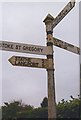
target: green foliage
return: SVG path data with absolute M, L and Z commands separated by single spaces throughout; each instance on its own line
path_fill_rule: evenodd
M 0 107 L 0 120 L 1 120 L 2 116 L 2 111 Z
M 18 101 L 14 101 L 10 103 L 5 103 L 5 106 L 2 106 L 2 112 L 3 120 L 7 120 L 12 119 L 12 120 L 16 118 L 47 118 L 48 116 L 48 109 L 47 105 L 48 99 L 45 97 L 42 102 L 41 105 L 42 106 L 38 108 L 34 108 L 33 106 L 22 104 L 22 102 Z M 80 113 L 79 115 L 80 111 L 80 102 L 81 102 L 80 98 L 74 98 L 71 96 L 70 95 L 71 99 L 72 100 L 66 101 L 64 99 L 60 100 L 62 101 L 58 103 L 56 107 L 57 109 L 57 118 L 79 118 L 79 116 L 81 117 Z
M 62 101 L 61 103 L 59 102 L 57 106 L 57 114 L 58 118 L 79 118 L 80 116 L 80 99 L 76 98 L 78 99 L 72 98 L 72 97 L 71 95 L 72 100 L 66 101 Z
M 34 108 L 31 106 L 30 105 L 23 105 L 21 101 L 14 101 L 10 103 L 5 103 L 5 106 L 2 106 L 2 116 L 4 120 L 5 117 L 6 119 L 15 118 L 19 117 L 19 115 L 22 115 L 20 113 L 25 113 L 26 112 L 26 113 L 32 110 Z M 20 117 L 21 117 L 21 116 Z
M 37 108 L 32 111 L 32 116 L 33 114 L 32 118 L 47 118 L 48 114 L 48 112 L 47 108 L 43 107 L 45 108 Z M 30 115 L 30 117 L 31 117 L 31 116 Z

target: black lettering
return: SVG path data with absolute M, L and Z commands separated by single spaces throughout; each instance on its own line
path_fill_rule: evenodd
M 26 50 L 26 48 L 27 47 L 23 46 L 23 50 Z
M 38 64 L 40 63 L 35 63 L 30 61 L 32 60 L 29 58 L 19 57 L 15 57 L 15 65 L 19 66 L 23 66 L 34 67 L 38 67 Z
M 29 51 L 31 51 L 31 47 L 28 47 Z
M 21 47 L 19 44 L 19 51 Z
M 13 45 L 11 45 L 11 49 L 13 49 Z
M 23 50 L 35 52 L 42 52 L 43 50 L 43 48 L 33 47 L 23 46 Z
M 6 44 L 8 49 L 9 47 L 10 49 L 10 45 Z
M 13 44 L 4 44 L 3 42 L 2 46 L 5 48 L 8 48 L 13 49 Z
M 37 50 L 36 46 L 34 50 L 37 51 Z
M 41 53 L 43 50 L 43 48 L 40 48 Z
M 15 49 L 20 50 L 21 46 L 20 45 L 16 45 Z
M 72 2 L 69 2 L 70 8 L 72 8 Z
M 0 43 L 0 47 L 2 47 L 2 43 Z
M 15 49 L 18 49 L 18 45 L 17 44 Z

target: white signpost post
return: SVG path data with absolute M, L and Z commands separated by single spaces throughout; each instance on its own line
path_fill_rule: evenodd
M 9 60 L 10 63 L 15 66 L 30 67 L 40 68 L 44 68 L 47 69 L 48 81 L 48 118 L 56 118 L 56 108 L 55 91 L 55 86 L 54 71 L 54 67 L 53 50 L 53 45 L 54 45 L 69 51 L 80 55 L 80 48 L 65 42 L 53 37 L 53 28 L 64 18 L 75 5 L 75 0 L 71 0 L 64 8 L 55 19 L 49 14 L 47 16 L 43 22 L 44 22 L 46 26 L 47 40 L 47 46 L 28 45 L 28 44 L 17 43 L 2 41 L 0 43 L 0 48 L 1 50 L 17 52 L 28 53 L 32 54 L 47 55 L 47 59 L 33 58 L 24 57 L 18 56 L 12 56 Z
M 57 40 L 53 38 L 53 27 L 54 29 L 56 25 L 64 18 L 75 5 L 75 0 L 71 0 L 64 8 L 55 19 L 49 14 L 47 16 L 43 22 L 44 22 L 46 26 L 47 40 L 47 46 L 50 46 L 53 50 L 53 45 L 55 45 L 62 48 L 78 54 L 80 54 L 80 52 L 78 48 L 79 47 L 76 47 L 72 45 L 65 42 L 59 40 L 58 42 Z M 47 55 L 47 59 L 51 59 L 52 61 L 52 63 L 53 69 L 48 69 L 47 71 L 48 75 L 47 73 L 48 77 L 48 116 L 49 120 L 51 118 L 53 118 L 51 119 L 56 118 L 56 106 L 55 91 L 55 86 L 54 71 L 53 54 L 51 55 Z

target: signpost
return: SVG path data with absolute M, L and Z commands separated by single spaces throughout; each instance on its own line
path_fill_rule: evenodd
M 53 45 L 54 45 L 69 51 L 80 55 L 80 48 L 65 42 L 53 37 L 53 28 L 64 18 L 75 5 L 75 0 L 71 0 L 58 15 L 55 19 L 49 14 L 47 16 L 44 20 L 43 22 L 44 22 L 46 26 L 47 40 L 47 46 L 43 46 L 31 45 L 19 43 L 8 42 L 4 41 L 0 42 L 0 48 L 1 50 L 17 52 L 28 53 L 33 54 L 46 55 L 47 57 L 47 59 L 33 58 L 18 56 L 12 56 L 9 60 L 10 63 L 15 66 L 30 67 L 40 68 L 44 68 L 47 69 L 48 83 L 48 116 L 49 120 L 51 118 L 53 118 L 51 119 L 56 118 L 56 106 L 55 91 L 55 87 L 54 70 L 55 70 L 54 67 L 53 49 Z
M 80 48 L 73 45 L 65 42 L 56 38 L 53 38 L 53 44 L 58 47 L 62 48 L 69 51 L 80 55 Z
M 29 67 L 41 68 L 50 69 L 52 69 L 51 62 L 52 61 L 47 59 L 33 58 L 26 57 L 18 56 L 12 56 L 9 60 L 10 63 L 15 66 Z
M 52 51 L 50 47 L 44 46 L 33 45 L 20 43 L 10 42 L 4 41 L 0 41 L 0 50 L 10 51 L 17 52 L 27 53 L 34 54 L 45 55 L 52 54 Z
M 53 49 L 53 45 L 55 44 L 57 45 L 57 42 L 55 42 L 56 40 L 54 42 L 53 33 L 53 28 L 64 18 L 75 5 L 75 1 L 73 0 L 71 0 L 59 14 L 54 20 L 54 16 L 53 18 L 49 13 L 43 22 L 45 22 L 46 27 L 47 39 L 47 46 L 51 46 L 52 50 Z M 51 119 L 56 118 L 56 105 L 55 90 L 55 86 L 54 71 L 54 67 L 53 58 L 53 54 L 51 55 L 47 55 L 47 59 L 51 59 L 52 61 L 53 70 L 52 68 L 51 70 L 49 69 L 47 70 L 48 80 L 48 116 L 49 120 L 51 118 L 53 118 Z M 63 46 L 63 42 L 58 42 L 61 43 L 62 43 L 61 45 L 59 44 L 58 46 L 61 46 L 61 48 L 66 47 L 66 51 L 67 50 L 74 52 L 76 51 L 73 49 L 74 48 L 76 47 L 72 47 L 72 49 L 71 48 L 70 44 L 65 44 L 63 47 L 62 44 Z M 67 47 L 65 46 L 68 45 Z
M 46 26 L 47 40 L 47 46 L 50 46 L 52 49 L 52 55 L 47 55 L 47 59 L 52 61 L 52 63 L 51 63 L 53 67 L 52 69 L 47 69 L 48 84 L 48 119 L 53 118 L 51 119 L 56 118 L 56 106 L 55 91 L 55 86 L 54 71 L 54 65 L 53 52 L 54 52 L 53 49 L 53 42 L 52 44 L 53 34 L 52 23 L 54 19 L 49 13 L 46 18 L 45 18 L 43 22 L 44 22 Z
M 71 10 L 75 5 L 75 0 L 71 0 L 64 8 L 58 15 L 54 20 L 53 23 L 52 28 L 53 28 L 66 16 Z

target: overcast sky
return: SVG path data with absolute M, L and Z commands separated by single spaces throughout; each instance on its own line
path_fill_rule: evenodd
M 6 3 L 6 2 L 1 5 L 0 4 L 0 9 L 2 6 L 2 37 L 0 34 L 0 39 L 4 40 L 5 41 L 16 42 L 35 45 L 46 45 L 46 38 L 45 25 L 43 21 L 47 14 L 49 13 L 55 17 L 58 15 L 58 14 L 64 7 L 68 2 L 69 1 L 67 0 L 67 2 L 49 2 L 51 3 L 45 2 L 35 2 L 27 3 L 29 2 L 23 3 L 16 3 L 18 2 L 10 3 Z M 29 54 L 25 53 L 8 52 L 3 51 L 2 54 L 2 73 L 0 69 L 0 74 L 2 74 L 2 78 L 0 77 L 0 81 L 2 80 L 2 102 L 9 101 L 17 100 L 21 100 L 25 103 L 32 105 L 36 107 L 40 106 L 40 104 L 45 96 L 47 96 L 47 73 L 45 69 L 38 68 L 16 67 L 11 65 L 8 61 L 8 59 L 14 55 L 17 56 L 23 56 L 28 57 L 28 56 L 40 58 L 46 58 L 45 56 Z M 55 73 L 55 82 L 56 96 L 56 100 L 57 102 L 64 98 L 65 100 L 69 100 L 70 99 L 70 95 L 72 95 L 75 97 L 77 97 L 79 93 L 80 88 L 79 87 L 79 55 L 66 51 L 56 47 L 54 47 L 54 53 Z M 76 5 L 71 11 L 56 27 L 53 31 L 55 33 L 52 35 L 62 40 L 72 44 L 76 46 L 79 46 L 79 6 L 77 2 Z

